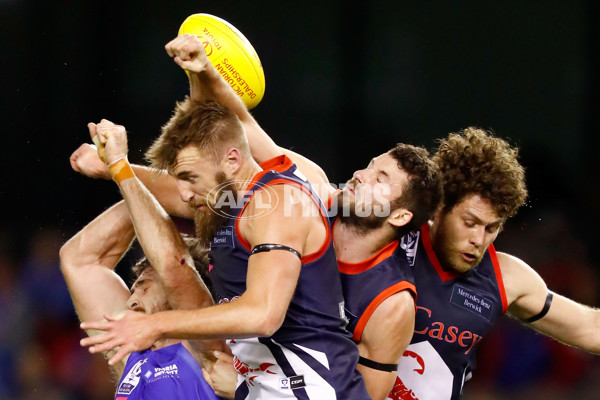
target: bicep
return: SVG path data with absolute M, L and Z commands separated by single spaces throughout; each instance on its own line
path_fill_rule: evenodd
M 266 323 L 276 330 L 282 323 L 295 290 L 298 280 L 301 267 L 300 260 L 293 253 L 283 250 L 273 250 L 269 252 L 257 253 L 251 256 L 248 263 L 247 282 L 247 288 L 244 294 L 245 300 L 250 302 L 265 313 Z
M 373 361 L 384 364 L 397 364 L 400 360 L 413 335 L 415 315 L 415 304 L 412 295 L 407 289 L 391 296 L 379 305 L 367 322 L 358 346 L 360 355 Z M 362 374 L 368 391 L 373 399 L 385 399 L 392 389 L 396 378 L 396 371 L 385 371 L 374 369 L 360 364 L 356 367 Z
M 498 252 L 497 255 L 501 270 L 505 288 L 508 306 L 508 312 L 510 316 L 522 320 L 526 319 L 538 314 L 543 308 L 548 290 L 546 285 L 542 278 L 531 267 L 521 260 L 505 253 Z
M 81 321 L 95 321 L 100 320 L 107 314 L 111 314 L 126 309 L 128 300 L 130 293 L 124 282 L 114 271 L 101 266 L 93 265 L 80 267 L 75 271 L 70 269 L 69 266 L 63 266 L 63 273 L 78 316 Z
M 413 334 L 415 317 L 415 305 L 414 300 L 411 294 L 408 290 L 404 290 L 391 296 L 382 302 L 372 314 L 364 329 L 359 345 L 359 349 L 362 356 L 381 363 L 397 363 L 400 359 L 405 349 L 409 344 Z
M 246 296 L 248 300 L 261 302 L 270 318 L 283 318 L 295 289 L 299 277 L 301 266 L 301 260 L 297 255 L 290 251 L 278 249 L 269 251 L 255 253 L 249 257 L 248 264 Z M 278 244 L 295 250 L 302 255 L 305 251 L 307 239 L 313 223 L 310 218 L 302 217 L 297 203 L 288 208 L 292 201 L 285 196 L 284 185 L 278 185 L 274 187 L 279 200 L 271 212 L 256 218 L 248 218 L 241 229 L 243 235 L 249 243 L 251 249 L 260 244 Z M 253 203 L 250 203 L 246 216 L 254 215 Z

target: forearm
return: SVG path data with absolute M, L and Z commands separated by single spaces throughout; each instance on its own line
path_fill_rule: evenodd
M 74 268 L 91 265 L 100 265 L 112 270 L 129 247 L 134 237 L 134 231 L 125 202 L 119 202 L 97 217 L 74 236 L 59 250 L 62 268 Z
M 163 207 L 168 214 L 188 218 L 192 218 L 193 214 L 191 209 L 186 203 L 182 201 L 178 193 L 175 178 L 171 176 L 165 171 L 156 170 L 149 167 L 132 164 L 131 166 L 136 176 L 153 195 Z
M 255 337 L 270 336 L 273 332 L 264 328 L 268 325 L 265 320 L 265 314 L 258 303 L 254 306 L 246 304 L 242 296 L 235 301 L 195 310 L 177 310 L 161 312 L 151 316 L 152 320 L 151 328 L 162 338 L 185 339 L 236 339 Z
M 253 157 L 259 163 L 277 156 L 283 154 L 282 151 L 260 126 L 252 116 L 239 96 L 237 96 L 231 87 L 221 76 L 211 63 L 207 63 L 205 70 L 199 73 L 190 73 L 190 94 L 192 99 L 196 101 L 215 101 L 229 108 L 238 116 L 244 127 Z
M 161 276 L 165 275 L 167 266 L 173 263 L 181 265 L 194 265 L 181 236 L 172 220 L 145 186 L 136 177 L 120 181 L 119 187 L 128 207 L 138 240 L 144 252 L 150 263 Z
M 555 293 L 553 297 L 552 303 L 547 315 L 535 322 L 528 325 L 542 334 L 553 338 L 565 344 L 576 347 L 595 354 L 600 354 L 600 310 L 580 304 L 563 296 Z

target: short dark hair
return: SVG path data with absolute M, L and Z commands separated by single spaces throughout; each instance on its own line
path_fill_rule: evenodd
M 440 175 L 439 169 L 429 156 L 429 152 L 425 148 L 406 144 L 400 143 L 388 152 L 398 162 L 398 167 L 404 170 L 408 175 L 408 184 L 400 197 L 391 202 L 391 209 L 405 208 L 413 213 L 411 221 L 401 229 L 401 234 L 420 228 L 432 215 L 441 200 L 442 194 Z
M 476 127 L 469 127 L 460 132 L 452 133 L 445 139 L 439 140 L 439 147 L 433 158 L 442 173 L 443 199 L 444 212 L 448 212 L 469 194 L 477 194 L 491 202 L 499 217 L 508 218 L 514 215 L 527 198 L 524 169 L 518 161 L 518 148 L 510 146 L 508 142 L 493 135 L 493 133 Z

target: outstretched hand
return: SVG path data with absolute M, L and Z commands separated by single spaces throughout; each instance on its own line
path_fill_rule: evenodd
M 89 347 L 89 353 L 98 353 L 115 349 L 117 353 L 109 359 L 108 364 L 113 366 L 122 360 L 126 356 L 132 352 L 145 350 L 149 348 L 158 340 L 160 336 L 154 328 L 152 316 L 139 312 L 127 311 L 118 315 L 109 316 L 105 316 L 106 321 L 92 322 L 84 322 L 80 324 L 81 329 L 88 330 L 99 330 L 105 332 L 98 335 L 85 338 L 80 341 L 81 346 Z
M 165 48 L 169 56 L 173 58 L 176 63 L 183 69 L 194 73 L 198 73 L 205 71 L 210 62 L 205 52 L 203 44 L 196 35 L 189 34 L 185 34 L 177 37 L 165 45 Z

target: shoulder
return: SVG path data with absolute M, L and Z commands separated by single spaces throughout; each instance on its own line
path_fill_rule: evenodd
M 498 261 L 501 271 L 506 293 L 509 308 L 518 308 L 522 304 L 528 302 L 530 298 L 545 297 L 547 292 L 546 284 L 537 272 L 525 262 L 517 257 L 501 252 L 497 252 Z
M 370 322 L 375 323 L 379 328 L 392 330 L 406 323 L 407 318 L 414 318 L 415 312 L 415 302 L 412 292 L 408 290 L 403 290 L 389 296 L 377 306 L 370 319 Z
M 396 362 L 409 342 L 414 329 L 415 313 L 415 302 L 412 295 L 409 291 L 405 290 L 394 294 L 383 301 L 376 309 L 368 320 L 360 338 L 360 346 L 363 350 L 367 350 L 368 355 L 377 357 L 378 361 L 392 362 Z

